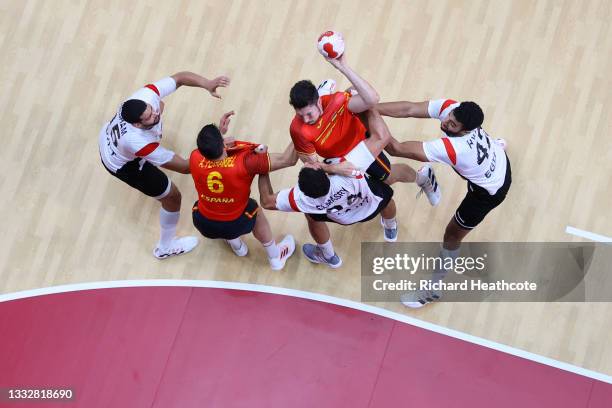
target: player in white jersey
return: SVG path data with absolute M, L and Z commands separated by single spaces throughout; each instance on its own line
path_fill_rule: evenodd
M 400 142 L 394 139 L 387 145 L 387 151 L 394 156 L 405 157 L 423 162 L 438 162 L 448 164 L 463 178 L 467 180 L 468 192 L 447 226 L 444 235 L 441 254 L 444 258 L 458 256 L 460 244 L 467 234 L 481 222 L 488 213 L 503 202 L 511 184 L 511 172 L 510 163 L 505 151 L 505 142 L 501 139 L 494 140 L 481 128 L 484 118 L 481 108 L 474 102 L 459 102 L 449 99 L 439 99 L 422 102 L 402 102 L 380 103 L 376 108 L 382 115 L 401 118 L 434 118 L 441 121 L 441 129 L 448 137 L 425 142 L 412 141 Z M 436 294 L 422 298 L 404 302 L 408 307 L 419 307 L 436 299 Z M 444 273 L 440 273 L 440 280 Z
M 396 206 L 392 198 L 394 192 L 389 185 L 382 181 L 366 177 L 365 172 L 392 138 L 380 115 L 374 111 L 367 111 L 371 137 L 361 142 L 343 157 L 351 165 L 347 167 L 334 169 L 334 165 L 327 165 L 323 163 L 308 163 L 300 170 L 297 186 L 274 193 L 268 176 L 259 175 L 260 203 L 267 209 L 291 212 L 300 212 L 305 213 L 311 235 L 317 244 L 304 244 L 303 253 L 311 262 L 326 264 L 333 268 L 341 266 L 342 260 L 334 251 L 326 221 L 346 225 L 368 221 L 380 214 L 383 227 L 385 240 L 392 242 L 397 240 Z M 328 176 L 326 172 L 340 172 L 344 174 L 344 170 L 354 168 L 358 170 L 352 170 L 352 177 L 345 175 L 335 174 Z
M 120 105 L 114 117 L 102 127 L 99 136 L 99 152 L 103 164 L 109 173 L 146 195 L 159 200 L 161 204 L 160 215 L 161 237 L 153 252 L 154 256 L 161 259 L 191 251 L 198 243 L 197 237 L 176 237 L 176 230 L 180 213 L 181 195 L 179 190 L 159 167 L 185 174 L 189 174 L 189 162 L 178 154 L 161 146 L 162 132 L 162 123 L 161 118 L 164 108 L 163 98 L 174 92 L 180 86 L 200 87 L 206 89 L 212 96 L 220 98 L 216 88 L 229 86 L 229 78 L 222 76 L 210 80 L 191 72 L 180 72 L 141 88 Z

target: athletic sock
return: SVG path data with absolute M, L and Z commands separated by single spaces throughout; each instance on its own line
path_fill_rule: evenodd
M 271 241 L 267 243 L 263 243 L 263 245 L 267 253 L 269 259 L 270 258 L 271 259 L 280 257 L 280 250 L 278 246 L 275 241 L 276 240 L 271 240 Z
M 330 238 L 328 241 L 322 244 L 317 244 L 320 249 L 322 250 L 323 254 L 324 257 L 328 259 L 334 256 L 335 252 Z
M 167 248 L 171 245 L 173 239 L 176 235 L 176 231 L 178 222 L 179 221 L 180 211 L 175 212 L 171 212 L 167 211 L 162 207 L 160 210 L 160 224 L 161 230 L 159 244 L 160 247 Z
M 433 273 L 432 278 L 432 282 L 440 282 L 446 276 L 449 271 L 443 266 L 446 262 L 446 258 L 450 258 L 454 261 L 458 256 L 461 249 L 458 248 L 454 250 L 445 249 L 442 245 L 439 255 L 442 260 L 442 264 L 442 268 L 436 268 Z
M 232 248 L 233 250 L 237 251 L 241 248 L 242 244 L 242 242 L 240 238 L 234 238 L 236 239 L 228 240 L 227 241 Z
M 383 218 L 382 219 L 383 225 L 385 229 L 393 229 L 397 228 L 397 225 L 396 218 L 394 217 L 389 219 Z
M 458 257 L 460 252 L 460 248 L 459 248 L 452 250 L 447 249 L 443 247 L 441 247 L 440 256 L 444 258 L 452 258 L 453 260 L 457 258 Z

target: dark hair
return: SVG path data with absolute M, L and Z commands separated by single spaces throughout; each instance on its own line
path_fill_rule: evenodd
M 208 124 L 201 129 L 197 138 L 197 146 L 199 151 L 206 159 L 213 160 L 218 159 L 223 154 L 224 146 L 223 138 L 217 126 L 213 124 Z
M 147 105 L 144 101 L 135 99 L 131 99 L 126 101 L 125 101 L 121 107 L 121 118 L 125 121 L 131 124 L 138 123 L 140 122 L 140 118 L 146 109 Z
M 321 169 L 316 169 L 305 167 L 300 170 L 298 178 L 298 188 L 307 196 L 313 198 L 318 198 L 324 196 L 329 192 L 330 186 L 330 181 L 326 173 Z
M 465 130 L 470 131 L 481 126 L 484 119 L 484 115 L 482 110 L 476 102 L 466 101 L 468 102 L 463 102 L 456 108 L 453 111 L 455 117 L 463 126 Z
M 317 103 L 319 96 L 317 89 L 311 81 L 307 80 L 301 80 L 292 87 L 290 91 L 290 105 L 296 109 L 300 109 L 313 104 Z

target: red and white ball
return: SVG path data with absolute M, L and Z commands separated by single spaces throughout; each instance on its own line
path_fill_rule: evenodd
M 319 36 L 317 45 L 320 53 L 325 57 L 335 59 L 339 58 L 343 54 L 345 47 L 344 39 L 341 33 L 329 30 L 323 33 Z

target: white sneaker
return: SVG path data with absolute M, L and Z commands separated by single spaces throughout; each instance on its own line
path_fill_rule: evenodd
M 269 258 L 270 267 L 274 270 L 279 270 L 283 269 L 288 258 L 294 253 L 295 247 L 295 241 L 292 235 L 286 235 L 283 239 L 278 245 L 280 252 L 280 256 L 277 258 Z
M 497 138 L 496 140 L 495 138 L 495 142 L 505 151 L 507 147 L 507 141 L 505 139 L 501 138 Z
M 397 221 L 394 228 L 387 228 L 385 227 L 383 218 L 381 215 L 380 221 L 382 228 L 383 226 L 384 236 L 384 240 L 387 242 L 396 242 L 398 238 L 398 232 Z
M 245 242 L 240 239 L 239 238 L 240 243 L 240 247 L 238 249 L 234 249 L 233 247 L 227 239 L 226 241 L 232 250 L 237 256 L 242 257 L 246 256 L 248 253 L 248 247 Z
M 403 305 L 410 308 L 420 308 L 424 306 L 429 303 L 435 302 L 441 298 L 441 296 L 438 292 L 434 291 L 426 290 L 417 290 L 411 292 L 405 293 L 400 296 L 400 300 Z
M 336 86 L 336 81 L 332 79 L 326 79 L 320 84 L 319 85 L 317 89 L 318 91 L 319 96 L 330 95 L 335 92 Z
M 193 236 L 186 236 L 184 237 L 175 237 L 172 241 L 170 246 L 166 248 L 163 248 L 158 245 L 153 251 L 153 255 L 157 258 L 161 260 L 165 259 L 172 256 L 179 255 L 189 252 L 197 246 L 198 242 L 198 238 Z
M 417 195 L 417 199 L 424 191 L 432 207 L 433 206 L 437 206 L 440 201 L 441 197 L 441 189 L 436 179 L 434 171 L 430 164 L 426 164 L 417 171 L 416 183 L 421 189 Z

